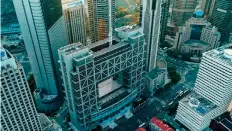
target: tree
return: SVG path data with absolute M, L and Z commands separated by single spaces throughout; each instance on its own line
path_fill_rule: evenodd
M 139 13 L 135 13 L 132 17 L 132 23 L 130 24 L 138 24 L 139 22 L 139 17 L 140 17 Z
M 178 58 L 179 52 L 176 50 L 167 50 L 167 52 L 168 56 L 174 58 Z
M 33 93 L 35 91 L 36 85 L 34 78 L 34 75 L 32 74 L 30 74 L 28 80 L 27 79 L 31 93 Z
M 140 5 L 140 1 L 142 0 L 137 0 L 135 1 L 137 5 Z
M 179 73 L 176 72 L 176 68 L 174 67 L 168 67 L 167 72 L 168 70 L 169 78 L 171 79 L 171 83 L 174 84 L 175 84 L 180 81 L 181 77 Z
M 102 131 L 103 130 L 101 126 L 100 125 L 96 125 L 98 126 L 90 131 Z
M 185 54 L 182 54 L 182 60 L 185 61 L 190 61 L 191 54 L 187 53 L 183 53 Z
M 172 115 L 176 113 L 178 107 L 178 103 L 176 103 L 172 105 L 167 109 L 169 110 L 168 115 Z
M 129 14 L 126 8 L 125 8 L 121 6 L 120 5 L 117 9 L 115 17 L 118 18 L 124 17 L 124 16 Z
M 164 48 L 165 47 L 169 48 L 173 46 L 172 45 L 165 41 L 164 43 L 160 44 L 160 48 Z

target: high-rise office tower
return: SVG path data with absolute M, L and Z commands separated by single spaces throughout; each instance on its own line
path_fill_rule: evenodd
M 37 113 L 29 88 L 23 68 L 15 59 L 10 53 L 5 50 L 0 46 L 1 68 L 0 70 L 1 74 L 1 83 L 0 87 L 1 93 L 1 123 L 0 130 L 9 131 L 17 130 L 20 131 L 41 131 L 41 126 L 38 118 Z
M 173 6 L 171 20 L 175 25 L 180 26 L 184 24 L 192 15 L 194 12 L 197 5 L 197 0 L 175 0 L 173 4 Z
M 169 10 L 170 0 L 162 0 L 161 9 L 162 7 L 161 14 L 161 18 L 160 23 L 161 21 L 160 30 L 161 30 L 160 33 L 160 40 L 161 44 L 164 43 L 165 39 L 165 37 L 167 29 L 168 18 L 169 14 Z
M 210 122 L 210 120 L 225 112 L 227 109 L 232 99 L 232 44 L 225 46 L 203 53 L 203 57 L 200 65 L 200 69 L 198 73 L 197 78 L 195 85 L 194 92 L 184 98 L 180 100 L 179 105 L 177 111 L 176 119 L 186 126 L 191 130 L 195 131 L 196 130 L 202 130 L 208 126 Z
M 203 0 L 201 6 L 202 11 L 203 11 L 205 16 L 208 18 L 210 18 L 211 17 L 214 6 L 216 0 Z
M 221 34 L 222 35 L 220 40 L 221 40 L 222 44 L 224 42 L 228 42 L 230 35 L 230 34 L 232 31 L 232 1 L 230 0 L 216 0 L 213 10 L 211 18 L 210 19 L 210 23 L 211 21 L 212 25 L 218 27 L 218 29 Z
M 35 80 L 36 84 L 36 91 L 34 92 L 37 109 L 41 111 L 48 111 L 56 109 L 58 103 L 56 103 L 57 98 L 59 98 L 58 94 L 62 93 L 62 83 L 60 83 L 60 76 L 58 60 L 58 54 L 57 49 L 67 45 L 68 42 L 65 30 L 65 26 L 64 19 L 62 12 L 61 0 L 13 0 L 14 5 L 24 40 Z
M 86 45 L 86 11 L 84 5 L 85 4 L 81 1 L 74 1 L 72 2 L 68 2 L 64 4 L 63 5 L 64 15 L 66 27 L 67 35 L 68 35 L 69 43 L 81 42 L 82 43 L 85 45 Z
M 88 0 L 88 6 L 89 22 L 90 38 L 92 43 L 96 42 L 97 41 L 102 40 L 108 37 L 109 31 L 109 0 Z M 112 27 L 114 30 L 115 24 L 115 0 L 111 0 L 111 9 L 112 15 L 111 13 L 112 23 Z
M 138 98 L 139 98 L 144 85 L 143 82 L 145 73 L 143 70 L 145 66 L 144 60 L 145 58 L 145 46 L 144 37 L 142 30 L 139 26 L 125 26 L 115 29 L 117 37 L 113 38 L 112 44 L 111 46 L 108 38 L 89 45 L 85 47 L 80 43 L 71 44 L 60 49 L 59 48 L 60 64 L 65 91 L 71 122 L 79 129 L 89 130 L 98 124 L 103 127 L 108 127 L 112 128 L 112 125 L 116 125 L 115 121 L 129 114 L 132 107 L 132 102 Z
M 161 0 L 155 1 L 157 0 L 146 0 L 146 6 L 143 7 L 145 12 L 143 13 L 144 15 L 143 30 L 144 28 L 145 41 L 147 44 L 146 57 L 146 71 L 148 72 L 155 68 L 156 64 L 157 53 L 158 49 L 160 33 L 160 26 L 161 8 Z

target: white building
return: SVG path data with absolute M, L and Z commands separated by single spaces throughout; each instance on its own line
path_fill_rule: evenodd
M 192 92 L 192 93 L 181 100 L 180 99 L 179 103 L 176 116 L 175 119 L 182 123 L 184 125 L 189 129 L 192 131 L 200 131 L 206 128 L 210 123 L 211 119 L 221 114 L 223 112 L 220 112 L 220 108 L 216 105 L 202 96 L 196 93 L 197 92 Z
M 210 44 L 211 49 L 213 49 L 219 47 L 220 41 L 219 43 L 221 35 L 219 32 L 218 32 L 216 27 L 214 26 L 206 26 L 206 27 L 202 29 L 201 37 L 200 40 L 206 42 Z
M 176 119 L 179 121 L 191 130 L 202 130 L 208 126 L 210 122 L 210 120 L 216 117 L 226 111 L 232 99 L 232 44 L 225 46 L 203 53 L 203 57 L 200 65 L 200 69 L 198 73 L 197 78 L 195 85 L 194 92 L 180 101 L 177 111 Z
M 74 2 L 70 2 L 63 4 L 64 15 L 66 27 L 66 31 L 68 36 L 69 42 L 70 43 L 80 42 L 84 44 L 85 46 L 86 42 L 86 20 L 87 16 L 86 15 L 86 11 L 84 5 L 85 4 L 81 1 L 72 1 Z
M 0 130 L 9 131 L 17 130 L 20 131 L 41 131 L 41 126 L 39 122 L 35 106 L 33 102 L 32 98 L 23 68 L 15 59 L 10 53 L 6 51 L 1 47 L 0 46 L 1 64 L 1 70 L 0 68 L 1 76 L 1 83 L 0 87 L 1 93 L 1 123 Z
M 145 9 L 143 9 L 143 13 L 144 17 L 143 22 L 143 27 L 144 31 L 143 32 L 145 36 L 145 41 L 147 44 L 147 49 L 146 53 L 147 57 L 146 64 L 146 71 L 150 72 L 151 70 L 155 68 L 156 64 L 157 54 L 159 41 L 160 33 L 160 28 L 161 10 L 161 0 L 156 1 L 145 0 L 147 1 L 143 4 Z
M 195 91 L 199 94 L 203 96 L 217 105 L 221 107 L 221 106 L 225 107 L 225 110 L 227 108 L 232 98 L 232 45 L 227 46 L 224 46 L 220 48 L 209 51 L 203 54 L 203 58 L 201 62 L 200 68 L 195 85 Z
M 58 54 L 57 49 L 58 49 L 68 44 L 65 28 L 64 19 L 62 11 L 61 0 L 13 0 L 14 5 L 22 33 L 30 63 L 35 80 L 37 89 L 35 92 L 35 97 L 38 110 L 45 111 L 49 111 L 57 109 L 59 104 L 60 100 L 57 101 L 58 95 L 63 93 L 62 90 L 62 84 L 60 78 L 60 74 L 58 60 Z

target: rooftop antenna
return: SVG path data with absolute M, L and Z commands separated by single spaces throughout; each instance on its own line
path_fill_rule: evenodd
M 108 34 L 109 38 L 109 45 L 112 46 L 112 18 L 111 13 L 112 15 L 112 10 L 111 3 L 112 5 L 112 0 L 108 0 L 109 16 L 109 36 Z

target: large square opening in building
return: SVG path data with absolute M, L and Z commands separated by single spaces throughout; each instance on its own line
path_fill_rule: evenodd
M 111 77 L 99 83 L 98 86 L 99 98 L 103 97 L 120 88 L 123 86 L 122 83 L 117 80 L 113 77 Z

